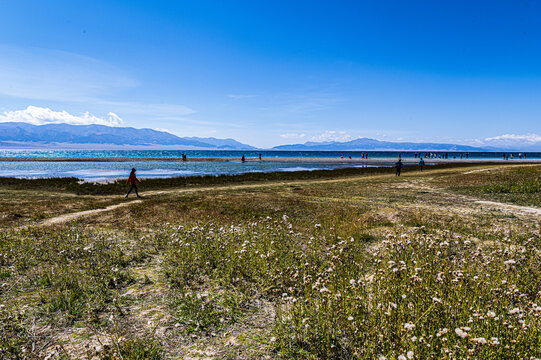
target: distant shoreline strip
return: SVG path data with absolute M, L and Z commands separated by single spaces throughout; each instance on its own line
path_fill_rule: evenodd
M 172 158 L 126 157 L 0 157 L 0 162 L 172 162 L 177 163 L 186 162 L 241 162 L 241 158 L 200 158 L 192 157 L 183 161 L 182 158 Z M 398 158 L 370 158 L 366 159 L 358 158 L 349 159 L 345 158 L 264 158 L 260 160 L 257 158 L 246 158 L 245 162 L 254 163 L 314 163 L 367 164 L 394 164 Z M 531 164 L 541 164 L 541 159 L 512 159 L 508 160 L 498 159 L 473 159 L 424 159 L 426 164 L 472 164 L 483 163 L 506 164 L 516 163 Z M 420 159 L 412 158 L 403 158 L 402 162 L 406 164 L 416 164 Z

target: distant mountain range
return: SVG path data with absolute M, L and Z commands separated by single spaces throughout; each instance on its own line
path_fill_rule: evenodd
M 357 150 L 382 151 L 443 151 L 492 151 L 496 149 L 474 147 L 470 146 L 452 144 L 430 143 L 396 142 L 381 141 L 367 138 L 361 138 L 346 142 L 307 142 L 303 144 L 282 145 L 272 148 L 276 150 L 303 151 L 353 151 Z
M 226 139 L 191 137 L 180 137 L 167 132 L 150 129 L 138 129 L 130 127 L 112 127 L 101 125 L 81 125 L 59 124 L 34 125 L 21 122 L 0 123 L 0 148 L 45 148 L 52 149 L 56 148 L 89 149 L 132 149 L 136 148 L 153 149 L 168 149 L 197 150 L 201 149 L 216 150 L 257 150 L 257 148 L 237 141 L 233 139 Z M 431 143 L 396 142 L 383 141 L 367 138 L 361 138 L 350 141 L 344 142 L 308 142 L 301 144 L 279 145 L 270 150 L 311 151 L 471 151 L 498 151 L 502 149 L 493 147 L 477 147 L 453 144 Z
M 241 150 L 252 150 L 257 148 L 231 139 L 202 138 L 194 137 L 179 137 L 167 132 L 150 129 L 139 129 L 128 127 L 112 127 L 101 125 L 81 125 L 59 124 L 33 125 L 19 122 L 0 123 L 0 147 L 11 147 L 56 148 L 64 147 L 73 148 L 113 148 L 138 147 L 190 149 Z

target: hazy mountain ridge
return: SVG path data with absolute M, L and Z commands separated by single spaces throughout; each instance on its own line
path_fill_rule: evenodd
M 60 148 L 95 149 L 135 149 L 206 150 L 257 150 L 258 148 L 230 138 L 225 139 L 193 137 L 180 137 L 170 133 L 147 128 L 139 129 L 131 127 L 112 127 L 104 125 L 81 125 L 59 124 L 34 125 L 21 122 L 6 122 L 0 124 L 0 147 L 7 148 L 41 148 L 56 149 Z M 534 147 L 522 146 L 522 148 L 500 146 L 496 147 L 492 146 L 477 147 L 465 145 L 427 142 L 423 143 L 382 141 L 368 138 L 359 138 L 345 142 L 330 141 L 320 142 L 307 142 L 303 144 L 292 144 L 276 146 L 269 150 L 304 151 L 464 151 L 539 151 Z
M 303 144 L 280 145 L 272 148 L 276 150 L 284 150 L 331 151 L 346 151 L 365 150 L 376 151 L 380 150 L 413 151 L 486 151 L 496 150 L 489 148 L 483 148 L 464 145 L 451 144 L 431 143 L 396 142 L 383 141 L 367 138 L 360 138 L 346 142 L 307 142 Z
M 147 146 L 151 147 L 162 146 L 172 146 L 185 147 L 191 149 L 216 149 L 249 150 L 256 148 L 232 139 L 224 139 L 189 137 L 180 137 L 167 132 L 150 129 L 138 129 L 130 127 L 111 127 L 103 125 L 81 125 L 57 124 L 35 125 L 17 122 L 10 123 L 0 123 L 0 145 L 5 147 L 24 146 L 34 146 L 53 147 L 60 144 L 65 145 L 75 145 L 88 146 L 95 145 L 101 148 L 108 145 L 115 147 L 124 146 Z

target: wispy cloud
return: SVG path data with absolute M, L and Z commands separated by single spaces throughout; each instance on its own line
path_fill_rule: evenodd
M 485 142 L 491 143 L 498 142 L 505 142 L 517 144 L 524 143 L 534 144 L 535 143 L 541 142 L 541 135 L 535 134 L 505 134 L 493 137 L 485 138 Z
M 80 115 L 73 115 L 64 110 L 60 111 L 54 111 L 49 108 L 45 108 L 33 106 L 28 106 L 25 110 L 7 111 L 0 115 L 0 122 L 22 122 L 35 125 L 54 124 L 62 123 L 76 125 L 84 125 L 95 124 L 111 126 L 116 126 L 120 125 L 124 122 L 119 116 L 114 113 L 110 112 L 104 117 L 100 117 L 90 114 L 87 112 Z
M 19 98 L 55 101 L 75 101 L 80 102 L 89 101 L 107 96 L 120 90 L 134 87 L 138 85 L 137 81 L 124 71 L 109 64 L 90 57 L 63 51 L 37 48 L 22 48 L 10 46 L 0 45 L 0 94 Z
M 225 95 L 229 98 L 234 99 L 242 99 L 253 98 L 257 96 L 258 95 L 252 94 L 229 94 Z
M 285 110 L 290 113 L 293 113 L 299 115 L 306 115 L 312 113 L 326 110 L 331 109 L 335 105 L 343 100 L 339 98 L 332 94 L 308 94 L 300 96 L 294 96 L 288 100 L 288 104 L 285 106 Z
M 172 104 L 159 104 L 132 102 L 97 101 L 96 103 L 108 106 L 121 113 L 126 114 L 146 115 L 153 118 L 168 119 L 174 119 L 195 113 L 196 111 L 184 105 Z
M 319 142 L 336 141 L 342 142 L 352 140 L 352 136 L 346 132 L 342 131 L 326 130 L 326 131 L 320 134 L 311 137 L 311 141 Z
M 281 138 L 290 139 L 301 139 L 306 138 L 307 135 L 303 133 L 285 133 L 280 135 Z
M 298 133 L 296 132 L 279 134 L 281 138 L 292 140 L 309 140 L 315 142 L 322 142 L 337 141 L 341 142 L 348 141 L 353 139 L 353 137 L 345 131 L 326 130 L 324 132 L 316 134 L 308 135 L 305 133 Z

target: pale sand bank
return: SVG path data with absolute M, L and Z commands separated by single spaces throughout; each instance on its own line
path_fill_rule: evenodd
M 120 157 L 0 157 L 0 162 L 183 162 L 182 158 L 142 158 Z M 373 158 L 365 159 L 355 158 L 351 159 L 343 158 L 264 158 L 260 160 L 257 158 L 246 158 L 246 162 L 291 163 L 344 163 L 375 165 L 380 164 L 394 164 L 398 158 Z M 541 159 L 515 159 L 511 160 L 495 159 L 473 159 L 424 159 L 426 164 L 447 164 L 451 163 L 462 164 L 492 163 L 495 164 L 541 164 Z M 185 161 L 192 162 L 240 162 L 240 158 L 189 158 Z M 401 160 L 405 164 L 417 164 L 420 159 L 410 158 L 406 158 Z

